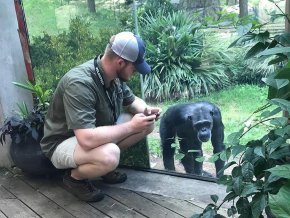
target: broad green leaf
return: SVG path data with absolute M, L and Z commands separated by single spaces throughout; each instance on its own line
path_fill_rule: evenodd
M 209 162 L 212 163 L 213 163 L 219 159 L 220 157 L 219 158 L 220 153 L 221 152 L 217 153 L 213 155 L 209 158 L 208 159 Z M 224 161 L 226 161 L 225 159 Z
M 270 158 L 273 159 L 277 160 L 283 158 L 287 156 L 290 156 L 290 148 L 288 145 L 287 147 L 283 147 L 279 149 L 276 150 L 269 155 Z
M 236 198 L 238 196 L 234 193 L 236 192 L 231 191 L 233 192 L 231 192 L 225 196 L 227 197 L 224 198 L 224 201 L 230 201 Z
M 242 36 L 229 45 L 229 49 L 230 48 L 234 46 L 237 45 L 250 41 L 254 39 L 256 35 L 252 33 L 247 33 L 247 34 Z
M 245 162 L 242 166 L 241 173 L 242 171 L 243 180 L 247 182 L 248 182 L 252 181 L 254 174 L 254 166 L 249 162 Z
M 248 197 L 248 196 L 258 192 L 258 190 L 256 186 L 252 183 L 248 183 L 246 184 L 245 184 L 242 191 L 240 195 L 242 197 Z
M 253 198 L 251 203 L 252 215 L 254 217 L 260 217 L 260 215 L 263 211 L 264 209 L 267 205 L 266 196 L 264 194 L 260 193 L 256 194 Z
M 271 111 L 266 111 L 261 114 L 261 118 L 265 119 L 266 118 L 273 116 L 281 112 L 282 111 L 280 107 L 278 107 L 274 109 Z
M 203 156 L 201 157 L 197 157 L 195 160 L 199 162 L 203 162 L 205 159 L 205 157 Z
M 282 54 L 277 54 L 278 57 L 273 59 L 267 63 L 269 64 L 267 65 L 271 65 L 276 64 L 282 62 L 289 59 L 288 58 L 286 55 Z
M 247 218 L 251 217 L 251 210 L 249 202 L 247 198 L 238 198 L 240 199 L 236 202 L 236 206 L 239 214 L 243 214 L 243 217 L 249 217 Z
M 267 84 L 267 85 L 272 87 L 276 89 L 280 89 L 280 88 L 284 87 L 289 84 L 289 80 L 287 79 L 275 79 L 267 78 L 263 78 L 262 81 Z
M 288 122 L 288 118 L 286 117 L 277 117 L 279 118 L 275 118 L 270 121 L 271 124 L 278 127 L 285 126 Z
M 287 66 L 283 68 L 279 70 L 278 70 L 274 76 L 275 79 L 286 79 L 290 80 L 290 67 L 288 66 Z
M 215 217 L 216 213 L 212 208 L 211 210 L 209 210 L 205 213 L 204 213 L 202 217 L 205 218 L 211 218 Z
M 275 39 L 273 39 L 270 43 L 268 47 L 269 49 L 272 48 L 276 47 L 278 43 L 279 42 Z
M 244 58 L 244 59 L 248 59 L 251 58 L 262 51 L 264 51 L 268 46 L 261 42 L 259 42 L 255 44 L 246 54 Z
M 270 34 L 268 30 L 264 31 L 266 32 L 261 32 L 256 35 L 255 40 L 263 43 L 266 43 L 270 36 Z
M 273 141 L 270 143 L 268 145 L 269 154 L 272 155 L 270 154 L 274 151 L 283 144 L 285 143 L 285 139 L 283 137 L 279 137 L 277 138 Z
M 265 152 L 264 147 L 260 146 L 258 146 L 254 148 L 254 153 L 257 155 L 261 157 L 265 157 Z
M 210 195 L 211 198 L 216 204 L 219 198 L 217 195 Z
M 225 163 L 225 166 L 220 170 L 223 171 L 229 167 L 235 164 L 238 164 L 234 161 L 230 161 L 232 162 L 228 162 L 226 165 Z
M 290 44 L 290 33 L 284 33 L 277 35 L 274 37 L 275 39 L 276 40 L 282 44 L 286 45 L 289 44 Z
M 288 125 L 279 129 L 277 129 L 275 130 L 275 134 L 279 136 L 284 137 L 285 135 L 290 133 L 290 125 Z
M 237 26 L 237 31 L 240 36 L 242 36 L 246 34 L 250 31 L 252 27 L 252 23 L 247 23 L 249 24 Z
M 290 101 L 282 99 L 276 98 L 274 98 L 270 100 L 271 103 L 280 107 L 284 110 L 290 111 Z
M 241 179 L 241 177 L 237 177 L 233 179 L 234 183 L 233 184 L 233 189 L 235 193 L 235 194 L 240 195 L 243 189 L 242 177 Z
M 277 195 L 269 195 L 269 205 L 273 214 L 280 218 L 289 218 L 290 216 L 290 209 L 289 205 L 290 199 L 290 183 L 286 184 L 287 185 L 282 186 Z
M 238 177 L 242 175 L 242 168 L 239 164 L 238 166 L 235 166 L 232 170 L 231 175 L 234 177 Z
M 267 184 L 269 184 L 277 181 L 282 178 L 279 176 L 273 175 L 275 174 L 270 174 L 270 175 L 266 181 Z
M 238 132 L 234 132 L 230 134 L 229 135 L 227 138 L 229 144 L 238 144 L 239 140 L 239 139 L 243 133 L 243 129 L 239 130 Z
M 181 160 L 185 155 L 181 153 L 179 153 L 175 155 L 176 160 Z
M 269 169 L 267 171 L 271 172 L 273 175 L 278 176 L 284 178 L 290 179 L 290 164 L 287 164 L 283 165 L 279 165 Z
M 228 48 L 230 48 L 237 45 L 239 40 L 243 37 L 239 37 L 239 38 L 235 40 L 235 41 L 230 44 Z
M 244 151 L 245 151 L 246 147 L 247 146 L 241 145 L 236 145 L 232 147 L 232 154 L 234 159 L 238 154 L 239 154 Z
M 220 159 L 224 161 L 227 161 L 227 157 L 226 152 L 225 150 L 221 152 L 220 155 Z
M 268 55 L 274 55 L 280 53 L 290 53 L 290 47 L 277 47 L 269 49 L 268 49 L 262 52 L 257 55 L 258 57 Z

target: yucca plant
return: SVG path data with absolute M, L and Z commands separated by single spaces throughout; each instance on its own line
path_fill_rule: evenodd
M 201 25 L 194 16 L 182 11 L 178 11 L 166 15 L 162 12 L 155 16 L 147 14 L 140 19 L 142 28 L 141 35 L 146 40 L 147 52 L 146 56 L 149 62 L 153 67 L 152 73 L 145 77 L 144 82 L 145 97 L 150 99 L 159 100 L 183 97 L 192 97 L 198 94 L 207 94 L 211 91 L 218 89 L 221 84 L 227 84 L 228 80 L 227 76 L 222 69 L 217 66 L 210 60 L 203 60 L 202 55 L 205 49 L 204 33 L 200 30 Z

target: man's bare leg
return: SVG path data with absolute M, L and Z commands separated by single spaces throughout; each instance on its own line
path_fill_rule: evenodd
M 75 150 L 74 155 L 75 163 L 79 166 L 71 171 L 71 176 L 77 179 L 88 179 L 97 177 L 102 176 L 114 170 L 118 165 L 120 157 L 120 150 L 117 144 L 109 143 L 90 150 L 84 150 L 81 146 L 77 144 Z

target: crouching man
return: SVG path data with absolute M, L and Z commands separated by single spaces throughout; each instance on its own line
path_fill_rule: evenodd
M 121 32 L 111 37 L 104 53 L 89 61 L 70 70 L 60 80 L 52 98 L 46 117 L 44 129 L 44 136 L 41 142 L 42 150 L 57 169 L 67 169 L 63 179 L 64 184 L 71 193 L 77 196 L 81 200 L 90 202 L 102 200 L 104 196 L 101 190 L 91 184 L 88 179 L 102 177 L 104 181 L 111 184 L 124 182 L 127 178 L 126 174 L 115 171 L 119 163 L 120 151 L 135 144 L 153 131 L 155 121 L 161 113 L 161 109 L 149 106 L 141 99 L 135 96 L 125 82 L 129 80 L 136 71 L 144 75 L 150 73 L 151 69 L 144 59 L 145 47 L 141 38 L 130 32 Z M 129 118 L 121 116 L 121 109 L 130 114 Z

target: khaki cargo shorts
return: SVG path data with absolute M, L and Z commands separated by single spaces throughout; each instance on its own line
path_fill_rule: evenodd
M 76 168 L 77 166 L 74 159 L 74 153 L 77 142 L 78 144 L 76 137 L 71 137 L 59 144 L 55 150 L 51 158 L 51 161 L 54 166 L 58 169 Z

